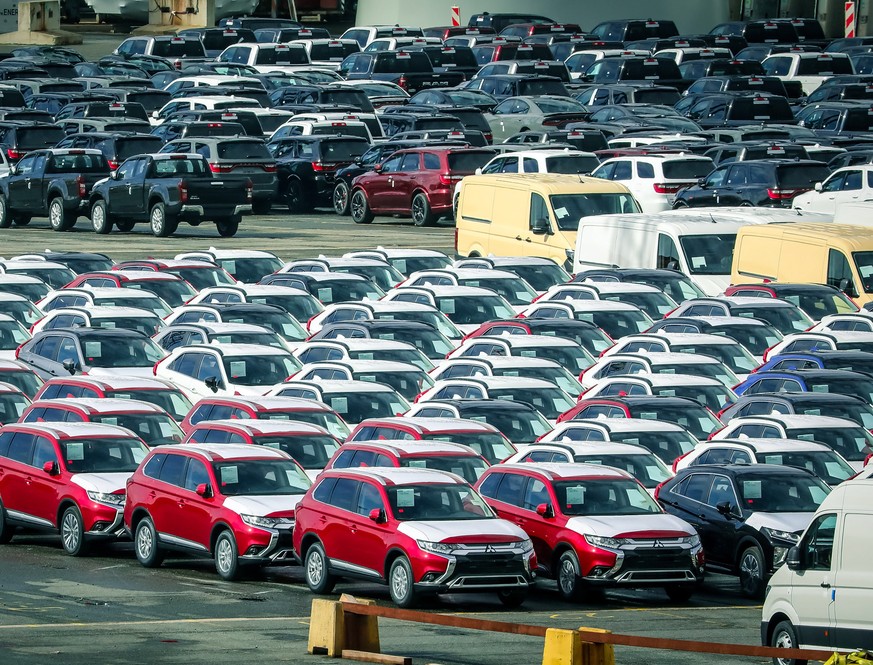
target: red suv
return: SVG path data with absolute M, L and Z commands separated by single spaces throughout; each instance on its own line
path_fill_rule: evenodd
M 192 407 L 191 402 L 178 388 L 169 382 L 157 378 L 145 377 L 133 377 L 103 376 L 99 378 L 77 375 L 75 376 L 52 378 L 41 387 L 35 396 L 35 400 L 48 400 L 62 398 L 105 398 L 136 399 L 152 403 L 160 407 L 170 414 L 177 422 L 183 419 Z
M 52 423 L 48 424 L 13 424 L 0 428 L 0 543 L 8 543 L 17 527 L 34 528 L 60 532 L 63 549 L 70 555 L 82 556 L 91 540 L 116 538 L 122 535 L 122 511 L 125 483 L 149 451 L 140 439 L 124 428 L 108 425 L 84 423 Z
M 703 578 L 704 561 L 700 538 L 690 524 L 665 512 L 638 481 L 624 471 L 590 464 L 547 464 L 527 463 L 494 466 L 486 472 L 476 487 L 499 516 L 516 523 L 534 539 L 540 573 L 557 580 L 559 592 L 566 600 L 579 600 L 585 588 L 622 587 L 663 587 L 672 601 L 688 600 Z
M 216 397 L 200 399 L 180 424 L 186 434 L 190 433 L 194 425 L 204 421 L 232 419 L 253 419 L 264 420 L 297 421 L 314 424 L 322 427 L 339 439 L 344 439 L 349 433 L 349 428 L 339 415 L 323 403 L 307 399 L 287 397 Z
M 91 272 L 78 275 L 74 280 L 67 284 L 65 288 L 72 288 L 90 286 L 97 288 L 133 288 L 151 291 L 173 307 L 178 307 L 197 295 L 195 289 L 183 279 L 171 274 L 160 272 L 137 270 L 111 270 Z
M 440 217 L 452 215 L 453 190 L 457 182 L 486 164 L 494 155 L 493 150 L 452 147 L 434 147 L 399 150 L 372 170 L 353 179 L 350 203 L 351 216 L 356 224 L 370 224 L 376 214 L 411 216 L 416 226 L 430 226 L 435 224 Z
M 318 425 L 298 421 L 278 420 L 211 420 L 195 425 L 186 439 L 185 443 L 253 444 L 284 451 L 299 463 L 313 481 L 340 448 L 342 442 Z
M 225 269 L 213 263 L 195 259 L 181 260 L 159 259 L 150 259 L 146 260 L 135 260 L 125 261 L 114 265 L 110 270 L 117 271 L 134 271 L 168 273 L 176 276 L 185 281 L 199 291 L 205 288 L 226 285 L 235 286 L 236 282 Z
M 169 549 L 214 558 L 216 570 L 223 579 L 232 580 L 237 578 L 243 565 L 266 565 L 292 562 L 292 536 L 295 508 L 301 496 L 309 489 L 311 482 L 302 469 L 284 452 L 256 446 L 192 444 L 181 446 L 164 446 L 153 449 L 127 483 L 127 498 L 124 504 L 124 525 L 133 536 L 136 557 L 144 567 L 158 567 Z
M 349 442 L 393 440 L 418 440 L 452 442 L 467 445 L 492 464 L 498 463 L 514 454 L 517 450 L 501 432 L 491 425 L 477 421 L 459 418 L 398 417 L 365 420 L 356 427 L 345 441 Z
M 336 453 L 325 468 L 333 469 L 369 467 L 403 467 L 435 469 L 456 474 L 471 484 L 477 482 L 489 465 L 485 459 L 471 448 L 462 444 L 438 442 L 398 441 L 392 442 L 376 441 L 374 442 L 352 442 L 344 444 Z
M 434 470 L 403 468 L 325 470 L 297 507 L 294 547 L 303 564 L 306 583 L 315 594 L 329 593 L 340 576 L 387 583 L 392 600 L 401 607 L 412 607 L 423 594 L 496 591 L 502 602 L 513 607 L 523 602 L 534 579 L 536 560 L 531 541 L 519 527 L 496 516 L 472 487 L 454 474 Z
M 168 413 L 158 406 L 149 402 L 129 399 L 85 398 L 69 399 L 38 400 L 26 408 L 21 415 L 19 422 L 90 422 L 114 425 L 127 428 L 136 434 L 150 447 L 165 444 L 180 444 L 184 436 L 178 425 Z

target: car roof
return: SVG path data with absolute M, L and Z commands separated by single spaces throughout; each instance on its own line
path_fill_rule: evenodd
M 43 422 L 39 423 L 16 423 L 8 427 L 26 427 L 50 434 L 60 439 L 91 437 L 138 438 L 134 433 L 123 427 L 97 423 L 69 422 L 58 422 L 48 423 Z
M 449 442 L 431 441 L 424 442 L 420 441 L 407 441 L 395 440 L 389 441 L 380 440 L 376 441 L 355 441 L 343 443 L 343 449 L 360 446 L 371 449 L 378 449 L 395 455 L 399 457 L 410 456 L 448 455 L 479 456 L 475 450 L 466 445 Z
M 166 453 L 185 452 L 195 453 L 209 461 L 219 462 L 228 460 L 245 459 L 266 459 L 291 460 L 290 456 L 282 451 L 262 446 L 255 446 L 244 444 L 197 444 L 192 443 L 183 445 L 174 445 L 158 446 L 152 450 Z
M 417 430 L 421 433 L 428 433 L 462 431 L 475 431 L 492 433 L 497 432 L 496 428 L 481 422 L 467 419 L 455 418 L 394 417 L 366 419 L 358 427 L 371 426 L 377 427 L 384 426 L 393 426 L 406 427 Z
M 572 479 L 628 479 L 632 476 L 617 468 L 593 464 L 577 463 L 524 463 L 522 464 L 501 464 L 490 467 L 495 471 L 505 470 L 510 471 L 521 471 L 536 472 L 541 476 L 553 481 Z
M 202 421 L 193 427 L 193 429 L 208 429 L 214 426 L 219 426 L 234 429 L 254 436 L 282 434 L 287 435 L 291 434 L 303 436 L 332 436 L 328 431 L 319 425 L 293 420 L 269 420 L 247 419 L 226 419 L 222 420 L 212 420 Z
M 57 399 L 41 399 L 34 402 L 34 406 L 42 408 L 69 407 L 78 408 L 92 414 L 117 413 L 122 412 L 163 414 L 165 410 L 154 404 L 141 400 L 110 398 L 59 398 Z
M 332 469 L 323 471 L 319 478 L 352 476 L 362 479 L 366 478 L 375 480 L 384 486 L 398 486 L 420 484 L 448 484 L 463 485 L 468 484 L 462 478 L 451 473 L 429 469 L 402 467 L 370 467 L 365 468 Z
M 767 421 L 774 421 L 783 425 L 788 430 L 792 429 L 811 428 L 844 428 L 849 427 L 856 428 L 861 427 L 859 424 L 849 419 L 818 415 L 790 414 L 770 414 L 763 416 L 750 416 L 733 419 L 729 425 L 738 425 L 748 421 L 754 421 L 760 419 Z
M 832 451 L 833 449 L 825 444 L 813 441 L 806 441 L 797 439 L 783 438 L 776 439 L 770 438 L 744 438 L 742 439 L 724 439 L 701 442 L 700 447 L 710 448 L 726 444 L 748 448 L 757 454 L 784 452 L 815 452 Z

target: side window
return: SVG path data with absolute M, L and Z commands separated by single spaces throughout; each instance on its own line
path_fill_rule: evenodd
M 535 511 L 538 505 L 545 503 L 549 503 L 549 495 L 548 490 L 544 483 L 536 479 L 531 479 L 527 486 L 522 507 L 527 510 Z
M 313 498 L 318 501 L 324 503 L 328 503 L 332 492 L 338 479 L 332 478 L 327 478 L 319 483 L 313 493 Z
M 550 218 L 547 204 L 541 195 L 534 193 L 531 194 L 530 215 L 530 228 L 533 229 L 536 224 L 542 224 L 541 220 L 545 220 L 546 225 L 550 227 Z
M 826 514 L 818 517 L 808 530 L 800 549 L 804 568 L 808 570 L 831 570 L 832 557 L 835 534 L 837 523 L 837 516 L 833 514 Z
M 185 455 L 168 455 L 160 470 L 159 480 L 175 486 L 183 487 L 185 467 L 188 459 Z
M 35 437 L 33 435 L 21 432 L 15 432 L 9 447 L 7 455 L 8 458 L 24 464 L 30 464 L 33 457 L 33 451 L 35 444 Z
M 359 484 L 356 480 L 342 479 L 337 480 L 330 497 L 329 503 L 334 507 L 352 512 L 356 510 L 356 503 Z
M 524 173 L 537 173 L 539 170 L 538 165 L 535 159 L 529 158 L 524 158 L 523 161 L 523 169 L 522 169 Z
M 374 509 L 384 509 L 384 505 L 380 491 L 377 487 L 368 483 L 362 483 L 360 489 L 357 501 L 356 511 L 358 514 L 366 516 Z
M 728 477 L 720 475 L 714 475 L 709 495 L 706 503 L 712 507 L 716 507 L 720 504 L 727 503 L 732 507 L 737 508 L 739 505 L 731 482 Z
M 408 153 L 403 156 L 399 169 L 402 172 L 410 172 L 419 170 L 420 157 L 420 153 Z
M 479 487 L 479 493 L 484 496 L 490 497 L 494 497 L 495 495 L 501 480 L 505 474 L 497 473 L 493 473 L 486 478 Z M 2 437 L 0 437 L 0 453 L 2 453 Z
M 438 156 L 434 154 L 430 153 L 424 153 L 424 169 L 429 170 L 439 170 L 441 167 L 440 161 Z
M 691 500 L 702 503 L 706 503 L 710 494 L 710 489 L 712 485 L 713 477 L 711 474 L 693 474 L 685 481 L 683 481 L 677 489 L 678 493 Z
M 209 482 L 209 476 L 205 465 L 200 461 L 192 458 L 189 462 L 185 476 L 184 488 L 191 491 L 196 491 L 197 486 L 201 484 L 205 484 Z
M 828 256 L 828 261 L 827 284 L 845 291 L 851 297 L 858 297 L 856 287 L 853 282 L 853 275 L 847 258 L 841 251 L 833 249 L 829 249 Z
M 632 164 L 628 161 L 622 161 L 617 163 L 612 178 L 614 180 L 632 180 Z
M 655 176 L 654 169 L 653 165 L 648 163 L 643 162 L 639 162 L 636 164 L 637 172 L 637 176 L 640 178 L 653 179 Z
M 523 502 L 524 495 L 524 491 L 528 478 L 525 476 L 511 473 L 505 475 L 503 481 L 500 485 L 494 498 L 499 501 L 512 505 L 521 506 Z
M 862 189 L 862 175 L 861 171 L 848 171 L 846 175 L 844 183 L 842 187 L 843 191 L 852 190 L 858 190 Z
M 143 468 L 143 474 L 148 477 L 153 478 L 158 478 L 161 467 L 168 454 L 160 453 L 153 455 Z
M 672 238 L 664 234 L 659 234 L 658 241 L 657 268 L 662 269 L 672 269 L 676 270 L 680 269 L 679 253 L 675 243 Z
M 723 185 L 725 180 L 726 175 L 728 170 L 726 167 L 722 169 L 717 169 L 708 176 L 706 180 L 706 186 L 709 188 L 719 187 Z
M 49 440 L 43 437 L 36 437 L 32 465 L 37 468 L 42 468 L 46 462 L 57 462 L 57 457 L 53 443 Z

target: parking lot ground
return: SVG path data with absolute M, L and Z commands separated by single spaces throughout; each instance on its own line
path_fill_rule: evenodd
M 8 545 L 0 547 L 0 663 L 8 665 L 58 662 L 67 665 L 93 665 L 97 663 L 173 663 L 223 665 L 250 663 L 321 663 L 333 659 L 305 655 L 311 596 L 298 567 L 270 568 L 235 584 L 219 580 L 210 560 L 170 559 L 158 570 L 143 569 L 136 561 L 129 542 L 96 549 L 91 556 L 76 559 L 63 555 L 57 537 L 19 535 Z M 631 634 L 756 645 L 760 608 L 740 596 L 734 579 L 722 576 L 710 576 L 700 594 L 686 606 L 673 605 L 660 590 L 611 592 L 603 599 L 573 604 L 562 602 L 551 582 L 542 581 L 522 610 L 504 610 L 495 597 L 487 595 L 451 596 L 425 604 L 424 610 L 562 628 L 595 627 Z M 445 665 L 500 665 L 541 663 L 542 639 L 392 621 L 379 620 L 383 652 L 414 657 L 414 663 L 439 663 Z M 765 661 L 626 648 L 617 648 L 618 665 L 721 664 Z M 344 582 L 335 589 L 389 604 L 386 587 Z

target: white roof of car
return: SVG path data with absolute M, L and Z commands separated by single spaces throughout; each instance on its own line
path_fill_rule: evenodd
M 524 463 L 522 464 L 501 464 L 494 467 L 498 469 L 535 471 L 553 480 L 583 477 L 588 478 L 598 477 L 607 478 L 630 478 L 629 474 L 619 469 L 602 465 L 579 463 Z
M 721 361 L 714 357 L 701 354 L 684 353 L 676 352 L 652 352 L 641 351 L 637 352 L 626 352 L 615 354 L 607 358 L 610 360 L 631 360 L 642 359 L 647 361 L 653 366 L 676 364 L 713 364 L 722 365 Z
M 291 380 L 277 385 L 276 389 L 295 388 L 306 388 L 320 391 L 323 393 L 343 393 L 345 394 L 367 392 L 395 392 L 393 388 L 387 384 L 377 382 L 356 380 L 335 380 L 309 379 L 299 381 Z
M 205 257 L 218 259 L 261 258 L 278 258 L 272 253 L 267 251 L 239 249 L 217 249 L 212 247 L 207 250 L 197 250 L 178 254 L 173 258 L 182 260 L 201 255 Z
M 608 441 L 587 441 L 583 442 L 553 442 L 537 444 L 531 448 L 536 449 L 536 446 L 543 445 L 557 445 L 564 448 L 571 448 L 573 452 L 574 456 L 629 455 L 638 455 L 655 456 L 650 450 L 642 446 Z M 527 451 L 532 450 L 529 447 Z
M 662 331 L 657 331 L 650 334 L 654 337 L 660 337 L 666 339 L 669 344 L 674 344 L 679 345 L 684 344 L 707 345 L 739 345 L 733 338 L 718 335 L 698 333 L 673 333 Z
M 448 442 L 433 441 L 380 440 L 376 441 L 355 441 L 346 443 L 343 447 L 362 445 L 380 448 L 389 452 L 406 455 L 425 456 L 432 453 L 438 454 L 454 453 L 459 455 L 478 456 L 475 450 L 466 445 Z
M 822 452 L 833 451 L 831 447 L 821 443 L 796 439 L 752 438 L 742 439 L 725 439 L 702 442 L 694 449 L 730 446 L 738 448 L 751 447 L 756 454 L 761 454 L 785 452 Z
M 126 412 L 143 413 L 153 413 L 160 414 L 165 413 L 162 408 L 152 403 L 141 400 L 110 398 L 62 398 L 58 399 L 42 399 L 35 402 L 41 407 L 47 408 L 57 406 L 64 406 L 81 408 L 98 414 Z
M 127 438 L 139 438 L 129 430 L 123 427 L 96 423 L 74 422 L 64 422 L 62 423 L 20 423 L 30 427 L 34 427 L 52 434 L 59 438 L 102 437 Z
M 202 425 L 203 428 L 214 425 L 219 425 L 233 428 L 244 431 L 253 436 L 266 435 L 291 435 L 310 436 L 314 435 L 323 436 L 332 436 L 327 430 L 318 425 L 292 420 L 241 419 L 231 419 L 227 420 L 217 420 L 203 421 L 194 426 L 195 428 Z
M 724 387 L 722 382 L 713 378 L 700 376 L 700 377 L 688 374 L 656 374 L 636 374 L 620 376 L 614 376 L 603 379 L 597 384 L 597 386 L 626 381 L 639 381 L 647 383 L 656 388 L 664 387 L 679 386 L 683 387 L 690 386 L 711 386 Z
M 745 423 L 754 423 L 761 419 L 769 421 L 775 421 L 783 425 L 786 429 L 817 428 L 851 428 L 856 429 L 862 427 L 857 422 L 847 419 L 827 416 L 798 414 L 768 414 L 764 416 L 751 416 L 732 419 L 728 425 L 730 429 Z
M 469 431 L 497 432 L 496 428 L 483 422 L 459 418 L 434 418 L 412 417 L 396 417 L 394 418 L 378 418 L 366 424 L 374 424 L 378 426 L 384 423 L 399 425 L 406 425 L 423 431 L 436 432 Z
M 176 445 L 166 446 L 159 446 L 154 449 L 169 452 L 177 452 L 181 450 L 196 453 L 209 460 L 225 460 L 255 458 L 266 459 L 280 459 L 291 460 L 290 456 L 283 451 L 263 446 L 254 446 L 246 444 L 195 444 L 191 443 L 183 446 Z
M 75 306 L 59 308 L 50 311 L 48 314 L 53 315 L 57 313 L 68 314 L 84 314 L 93 319 L 139 318 L 142 317 L 153 318 L 157 318 L 156 314 L 149 310 L 139 308 L 127 307 L 92 305 L 94 306 Z
M 408 485 L 432 483 L 447 484 L 467 484 L 462 478 L 450 473 L 436 470 L 405 467 L 369 467 L 365 468 L 350 468 L 338 470 L 330 470 L 374 479 L 385 485 Z

